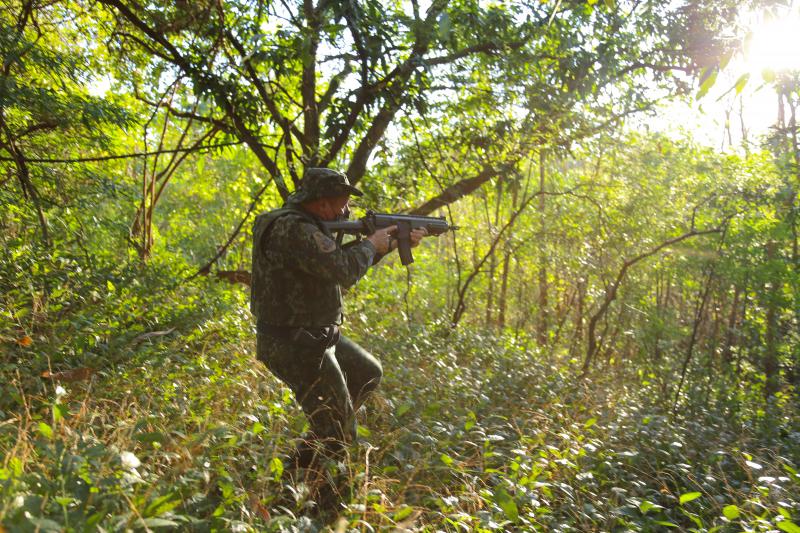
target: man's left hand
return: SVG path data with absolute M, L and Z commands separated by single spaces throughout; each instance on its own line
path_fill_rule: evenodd
M 428 232 L 426 228 L 416 228 L 410 231 L 410 245 L 412 248 L 418 246 L 420 242 L 424 237 L 428 235 Z

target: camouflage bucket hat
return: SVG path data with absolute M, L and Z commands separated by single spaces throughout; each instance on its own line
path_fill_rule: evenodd
M 312 167 L 305 170 L 304 175 L 298 187 L 292 195 L 292 200 L 299 203 L 315 200 L 320 198 L 344 195 L 349 195 L 362 196 L 363 192 L 351 185 L 346 175 L 338 171 L 326 168 Z

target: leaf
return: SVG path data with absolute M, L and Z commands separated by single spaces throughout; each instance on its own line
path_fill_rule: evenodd
M 702 493 L 698 492 L 688 492 L 690 493 L 685 493 L 680 496 L 679 501 L 681 505 L 682 505 L 689 502 L 694 500 L 702 496 Z
M 740 512 L 739 508 L 735 505 L 728 505 L 723 508 L 723 515 L 729 520 L 735 520 L 740 516 Z
M 586 421 L 583 426 L 585 430 L 591 427 L 596 424 L 597 420 L 597 419 L 593 417 Z
M 253 511 L 265 521 L 270 521 L 271 517 L 269 510 L 264 506 L 256 495 L 251 494 L 249 498 L 250 506 Z
M 52 406 L 53 420 L 57 422 L 67 417 L 69 413 L 67 408 L 65 405 L 57 403 Z
M 392 518 L 395 522 L 401 521 L 411 515 L 413 511 L 413 508 L 409 506 L 402 506 L 399 510 L 395 512 Z
M 107 280 L 107 288 L 109 292 L 115 292 L 116 288 L 114 284 L 109 280 Z
M 667 527 L 673 528 L 677 528 L 679 527 L 678 525 L 671 522 L 665 521 L 655 521 L 655 524 L 660 525 Z
M 174 493 L 169 493 L 156 499 L 147 506 L 144 511 L 144 515 L 150 517 L 160 515 L 170 511 L 182 503 L 179 495 Z
M 143 520 L 144 525 L 151 528 L 164 527 L 169 527 L 176 528 L 180 525 L 177 522 L 163 518 L 151 517 Z
M 134 435 L 134 439 L 140 442 L 145 443 L 150 443 L 157 442 L 162 443 L 167 440 L 167 436 L 160 432 L 147 432 Z
M 776 524 L 781 531 L 786 531 L 786 533 L 800 533 L 800 526 L 788 520 L 782 520 Z
M 257 435 L 261 433 L 266 430 L 265 426 L 259 422 L 255 422 L 251 428 L 251 432 L 255 435 Z
M 277 457 L 273 457 L 270 462 L 270 471 L 273 475 L 274 479 L 276 480 L 280 479 L 284 471 L 284 466 L 281 460 Z
M 53 439 L 53 430 L 48 424 L 44 422 L 40 422 L 38 426 L 38 430 L 41 435 L 48 439 Z
M 750 76 L 750 73 L 746 73 L 741 76 L 740 76 L 735 85 L 737 95 L 741 93 L 744 88 L 749 80 Z
M 27 347 L 31 346 L 32 342 L 33 342 L 31 337 L 26 335 L 17 340 L 16 342 L 19 346 L 23 347 Z
M 95 370 L 88 367 L 79 368 L 58 372 L 54 372 L 46 371 L 42 372 L 41 377 L 47 379 L 64 382 L 75 382 L 87 380 L 94 374 Z
M 645 500 L 640 503 L 639 508 L 642 513 L 642 514 L 646 514 L 652 509 L 659 509 L 663 507 L 659 505 L 646 500 Z
M 781 530 L 788 533 L 800 533 L 800 526 L 798 526 L 794 523 L 788 520 L 782 520 L 775 525 Z
M 473 411 L 469 411 L 467 414 L 467 420 L 465 423 L 464 427 L 465 431 L 469 431 L 471 429 L 475 426 L 477 421 L 477 417 Z
M 445 465 L 450 466 L 452 465 L 454 461 L 449 455 L 442 453 L 440 457 L 440 459 Z
M 503 511 L 508 519 L 513 522 L 517 522 L 519 518 L 519 511 L 516 503 L 509 493 L 501 486 L 494 491 L 494 501 Z
M 700 88 L 695 98 L 698 100 L 705 96 L 715 83 L 717 78 L 718 72 L 716 68 L 709 70 L 705 68 L 701 77 L 701 83 Z

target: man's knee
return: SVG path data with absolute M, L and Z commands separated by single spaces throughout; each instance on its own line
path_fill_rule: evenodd
M 362 394 L 370 393 L 377 389 L 381 381 L 383 375 L 383 371 L 381 363 L 373 357 L 365 369 L 365 382 L 362 388 Z

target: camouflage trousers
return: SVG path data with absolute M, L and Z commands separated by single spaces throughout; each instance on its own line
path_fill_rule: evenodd
M 323 445 L 327 454 L 337 456 L 356 436 L 356 424 L 355 413 L 368 395 L 378 387 L 382 376 L 382 366 L 376 358 L 350 339 L 340 335 L 338 342 L 328 349 L 310 348 L 285 339 L 281 339 L 259 331 L 257 337 L 257 356 L 271 372 L 290 387 L 309 421 L 311 432 L 309 439 Z

